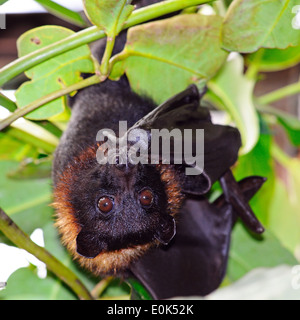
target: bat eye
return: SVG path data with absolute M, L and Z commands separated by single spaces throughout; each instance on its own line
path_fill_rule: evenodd
M 99 208 L 101 212 L 105 213 L 109 213 L 113 208 L 114 204 L 112 199 L 106 196 L 100 198 L 98 204 L 98 208 Z
M 153 194 L 151 190 L 147 189 L 140 191 L 139 197 L 140 203 L 144 206 L 150 206 L 152 204 L 153 200 Z

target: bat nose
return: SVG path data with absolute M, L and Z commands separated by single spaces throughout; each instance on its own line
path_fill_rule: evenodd
M 127 161 L 125 164 L 116 164 L 115 167 L 119 170 L 125 172 L 129 172 L 134 166 L 134 164 L 131 164 L 131 163 Z

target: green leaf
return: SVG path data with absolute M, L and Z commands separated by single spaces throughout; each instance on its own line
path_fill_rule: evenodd
M 125 58 L 125 60 L 116 64 L 112 77 L 119 77 L 124 70 L 128 76 L 132 89 L 140 94 L 144 94 L 150 97 L 157 103 L 161 103 L 175 94 L 185 89 L 189 84 L 209 79 L 213 77 L 225 62 L 227 55 L 225 51 L 220 48 L 219 36 L 222 18 L 218 16 L 206 16 L 198 14 L 184 14 L 172 18 L 153 22 L 128 29 L 127 43 L 123 52 L 119 55 L 119 59 Z
M 22 130 L 17 128 L 11 127 L 6 132 L 11 136 L 19 140 L 29 144 L 30 146 L 35 147 L 41 152 L 47 153 L 51 153 L 55 150 L 57 143 L 58 139 L 46 131 L 41 128 L 37 126 L 32 122 L 27 122 L 22 128 Z
M 0 0 L 0 5 L 2 5 L 9 0 Z
M 12 171 L 8 173 L 8 178 L 10 178 L 16 180 L 36 179 L 51 178 L 52 164 L 52 158 L 51 160 L 47 158 L 38 159 L 34 160 L 29 158 L 20 163 L 19 167 L 15 170 Z
M 283 173 L 283 179 L 278 178 L 276 182 L 276 187 L 274 197 L 271 208 L 269 225 L 271 230 L 272 230 L 286 247 L 299 256 L 300 238 L 300 231 L 299 227 L 300 223 L 300 213 L 299 209 L 300 205 L 300 161 L 296 158 L 291 158 L 284 153 L 275 145 L 273 145 L 272 154 L 282 167 Z
M 50 179 L 42 179 L 16 180 L 8 178 L 7 174 L 17 169 L 19 165 L 17 162 L 7 161 L 0 161 L 0 206 L 10 215 L 18 213 L 35 207 L 42 204 L 47 205 L 51 200 L 51 183 Z
M 254 53 L 247 56 L 246 59 L 247 63 L 256 63 L 258 71 L 265 72 L 280 71 L 296 65 L 300 62 L 300 46 L 295 47 L 289 47 L 283 50 L 277 49 L 265 49 L 263 48 Z
M 245 154 L 252 150 L 259 138 L 259 122 L 257 113 L 253 101 L 253 97 L 254 81 L 247 79 L 243 72 L 244 68 L 243 59 L 240 55 L 236 55 L 235 57 L 227 62 L 217 76 L 212 79 L 208 83 L 208 88 L 224 103 L 224 108 L 232 118 L 241 133 L 242 141 L 242 148 L 241 152 Z
M 4 208 L 9 214 L 13 216 L 14 221 L 20 226 L 21 226 L 23 231 L 30 235 L 36 228 L 42 228 L 52 220 L 53 214 L 53 209 L 48 206 L 52 198 L 51 193 L 51 183 L 50 179 L 33 179 L 16 180 L 8 177 L 10 174 L 15 172 L 19 167 L 18 162 L 12 161 L 0 161 L 0 207 Z M 1 242 L 7 243 L 7 240 L 1 233 L 0 238 Z
M 300 188 L 299 163 L 297 167 L 298 171 L 295 171 L 294 168 L 288 170 L 287 178 L 291 181 L 288 186 L 283 182 L 279 180 L 276 183 L 274 197 L 271 208 L 269 218 L 269 225 L 270 229 L 290 251 L 296 254 L 300 246 L 300 232 L 299 228 L 300 222 L 300 216 L 299 207 L 300 207 L 299 192 Z
M 271 153 L 272 137 L 269 132 L 262 128 L 260 137 L 257 144 L 248 154 L 239 157 L 238 161 L 234 169 L 234 176 L 238 181 L 248 176 L 262 176 L 267 178 L 267 180 L 259 191 L 250 202 L 251 207 L 263 225 L 268 226 L 270 207 L 274 199 L 275 181 L 275 165 Z
M 234 0 L 230 6 L 225 17 L 222 32 L 222 39 L 224 48 L 231 51 L 246 52 L 253 52 L 262 47 L 267 48 L 273 48 L 284 49 L 290 46 L 300 46 L 300 30 L 292 28 L 292 22 L 295 16 L 292 11 L 294 6 L 300 3 L 298 0 L 281 0 L 283 1 L 273 0 L 266 1 L 258 0 Z
M 150 294 L 146 289 L 140 282 L 133 278 L 129 278 L 128 280 L 127 278 L 127 282 L 131 288 L 131 300 L 153 300 L 152 296 Z
M 229 261 L 227 273 L 228 278 L 232 281 L 236 281 L 237 280 L 255 268 L 266 267 L 275 267 L 284 264 L 293 266 L 299 264 L 290 251 L 285 248 L 270 230 L 266 230 L 262 237 L 253 237 L 239 222 L 235 227 L 232 234 L 232 242 L 229 257 Z
M 57 56 L 26 71 L 25 74 L 32 80 L 24 83 L 16 92 L 17 106 L 21 108 L 41 98 L 46 95 L 76 83 L 82 80 L 81 73 L 93 73 L 94 67 L 89 47 L 85 45 Z M 70 36 L 75 32 L 65 28 L 54 26 L 44 26 L 29 31 L 22 35 L 17 42 L 19 57 L 22 57 L 41 48 Z M 26 118 L 37 120 L 45 119 L 63 112 L 65 108 L 65 96 L 47 104 L 28 114 Z
M 46 277 L 46 279 L 40 279 L 37 275 L 35 270 L 31 268 L 22 268 L 13 273 L 8 280 L 7 283 L 6 289 L 0 291 L 0 300 L 76 300 L 76 296 L 65 286 L 62 286 L 60 282 L 57 278 L 52 277 L 51 274 Z
M 134 8 L 134 6 L 127 4 L 132 1 L 124 0 L 84 0 L 84 6 L 86 14 L 90 21 L 95 25 L 104 30 L 108 37 L 115 37 L 121 31 L 124 24 L 131 14 Z
M 11 160 L 20 161 L 24 159 L 26 157 L 36 157 L 37 155 L 37 151 L 32 146 L 17 139 L 9 134 L 9 131 L 5 133 L 1 132 L 0 133 L 0 160 Z
M 116 278 L 111 281 L 110 282 L 108 286 L 103 293 L 100 299 L 104 299 L 104 300 L 108 298 L 112 299 L 116 299 L 129 300 L 130 296 L 130 288 L 127 282 L 122 282 L 124 281 L 118 278 Z

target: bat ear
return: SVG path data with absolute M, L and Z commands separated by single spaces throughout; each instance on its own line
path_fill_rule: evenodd
M 94 258 L 104 250 L 106 249 L 106 248 L 105 244 L 98 240 L 96 235 L 93 233 L 86 230 L 82 229 L 79 233 L 76 239 L 77 248 L 76 249 L 78 254 L 79 254 L 84 257 L 89 258 Z
M 183 184 L 182 189 L 186 194 L 197 195 L 201 195 L 207 193 L 210 189 L 213 183 L 220 179 L 229 168 L 237 161 L 239 149 L 241 145 L 241 140 L 239 131 L 235 128 L 228 126 L 218 125 L 208 122 L 202 123 L 200 122 L 196 125 L 204 131 L 204 139 L 203 170 L 201 174 L 197 175 L 188 175 L 187 168 L 194 167 L 185 162 L 180 171 L 180 177 Z M 197 143 L 193 137 L 193 146 Z
M 196 175 L 190 175 L 192 176 L 187 175 L 185 169 L 187 168 L 184 166 L 180 166 L 178 171 L 179 179 L 181 182 L 182 192 L 186 194 L 195 195 L 201 195 L 206 193 L 211 189 L 212 183 L 210 178 L 206 172 L 204 170 L 200 175 L 194 176 Z
M 162 221 L 160 229 L 156 231 L 155 237 L 159 242 L 165 245 L 168 245 L 174 237 L 176 233 L 176 224 L 174 218 L 170 216 L 167 216 L 163 222 Z
M 186 194 L 200 195 L 208 192 L 212 184 L 220 178 L 226 171 L 231 166 L 236 162 L 239 149 L 241 145 L 241 138 L 238 130 L 232 127 L 213 124 L 208 109 L 200 106 L 200 100 L 202 96 L 195 85 L 191 85 L 190 87 L 165 102 L 137 122 L 129 131 L 135 129 L 141 129 L 147 132 L 148 142 L 148 153 L 151 164 L 160 163 L 173 164 L 178 165 L 178 170 L 182 183 L 182 189 Z M 167 162 L 165 156 L 161 147 L 165 141 L 170 146 Z M 155 161 L 157 162 L 153 162 L 153 153 Z M 193 171 L 192 174 L 187 171 Z

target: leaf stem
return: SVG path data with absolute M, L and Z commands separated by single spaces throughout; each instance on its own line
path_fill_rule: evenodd
M 291 163 L 291 159 L 277 144 L 273 143 L 271 147 L 271 153 L 275 160 L 281 165 L 286 168 L 290 168 L 289 167 Z
M 110 60 L 110 69 L 112 70 L 113 67 L 116 63 L 121 61 L 124 60 L 130 56 L 130 54 L 128 50 L 124 49 L 124 50 L 117 54 L 113 56 Z
M 4 211 L 0 207 L 0 230 L 4 233 L 7 238 L 20 248 L 24 249 L 46 264 L 48 269 L 52 272 L 71 288 L 77 295 L 81 299 L 88 300 L 92 300 L 93 298 L 89 292 L 83 284 L 78 278 L 71 270 L 67 268 L 58 260 L 55 257 L 42 247 L 39 246 L 32 241 L 29 236 L 20 229 Z
M 0 88 L 7 82 L 19 74 L 45 61 L 58 55 L 81 46 L 105 37 L 105 32 L 94 26 L 78 32 L 71 36 L 38 50 L 18 59 L 7 65 L 0 70 Z M 168 0 L 160 3 L 154 4 L 137 10 L 133 12 L 127 22 L 124 24 L 123 29 L 151 20 L 170 13 L 184 9 L 184 8 L 214 1 L 215 0 Z
M 100 68 L 101 75 L 105 77 L 106 77 L 109 75 L 110 69 L 110 64 L 109 62 L 111 57 L 115 42 L 115 37 L 107 37 L 106 47 L 105 50 L 102 60 Z
M 124 25 L 123 30 L 136 25 L 143 23 L 147 21 L 152 20 L 170 13 L 182 10 L 189 7 L 196 6 L 206 3 L 212 2 L 216 0 L 167 0 L 161 2 L 138 9 L 133 12 L 130 17 Z
M 98 299 L 109 285 L 112 281 L 114 278 L 110 276 L 110 277 L 105 278 L 100 281 L 93 289 L 91 292 L 91 293 L 94 298 L 94 299 Z
M 250 80 L 256 80 L 258 72 L 259 72 L 260 63 L 263 56 L 265 52 L 265 49 L 261 48 L 258 52 L 255 53 L 254 59 L 250 64 L 246 72 L 246 77 Z
M 21 117 L 22 117 L 35 110 L 41 106 L 64 95 L 65 95 L 91 85 L 99 83 L 101 81 L 99 77 L 95 75 L 91 77 L 66 88 L 62 89 L 47 95 L 22 108 L 17 109 L 17 110 L 8 117 L 0 122 L 0 131 L 2 130 Z
M 299 82 L 292 84 L 279 89 L 264 95 L 258 98 L 257 100 L 259 104 L 264 104 L 262 105 L 270 104 L 277 101 L 282 99 L 288 96 L 294 95 L 300 93 L 300 82 Z

